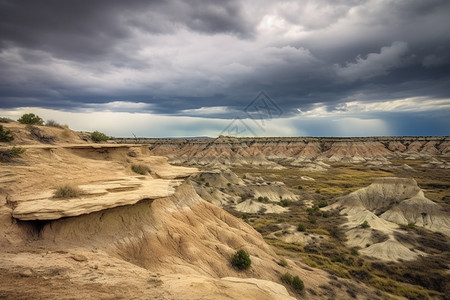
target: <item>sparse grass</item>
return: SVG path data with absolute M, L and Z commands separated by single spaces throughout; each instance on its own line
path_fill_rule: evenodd
M 312 233 L 330 236 L 328 238 L 319 240 L 309 244 L 287 243 L 268 236 L 273 232 L 283 233 L 273 223 L 280 215 L 255 216 L 250 223 L 261 233 L 277 254 L 298 257 L 309 266 L 324 270 L 339 277 L 354 279 L 394 295 L 414 299 L 442 298 L 450 294 L 450 273 L 442 271 L 450 262 L 450 257 L 447 251 L 450 246 L 447 237 L 423 229 L 412 224 L 406 224 L 400 227 L 409 231 L 403 234 L 407 239 L 406 243 L 413 244 L 415 248 L 430 255 L 417 261 L 408 261 L 397 263 L 376 262 L 377 267 L 371 267 L 375 262 L 359 255 L 358 248 L 349 249 L 345 245 L 345 234 L 339 227 L 342 217 L 331 211 L 326 219 L 319 206 L 332 204 L 336 196 L 347 194 L 372 183 L 376 178 L 393 176 L 402 177 L 413 177 L 425 192 L 425 196 L 443 206 L 445 210 L 450 211 L 450 173 L 444 169 L 431 169 L 421 166 L 427 161 L 419 160 L 399 160 L 391 161 L 394 165 L 407 164 L 413 167 L 416 171 L 410 171 L 398 168 L 389 171 L 383 170 L 368 169 L 362 164 L 352 164 L 334 163 L 328 172 L 305 172 L 293 167 L 286 166 L 284 170 L 273 170 L 257 168 L 233 168 L 237 174 L 250 174 L 263 177 L 268 181 L 282 181 L 297 194 L 312 200 L 316 205 L 307 211 L 300 205 L 293 205 L 288 212 L 281 214 L 288 224 L 295 225 L 301 223 L 308 227 L 305 234 Z M 300 176 L 314 177 L 316 181 L 301 181 L 301 189 L 299 188 Z M 449 158 L 441 157 L 438 159 L 450 162 Z M 320 194 L 314 192 L 320 189 Z
M 54 127 L 62 129 L 66 127 L 53 120 L 48 120 L 45 122 L 45 126 Z
M 282 257 L 278 263 L 279 265 L 283 267 L 287 267 L 288 265 L 287 261 L 283 258 Z
M 133 165 L 135 164 L 131 165 L 131 170 L 136 173 L 141 175 L 145 175 L 149 173 L 150 173 L 150 169 L 147 166 L 143 165 Z
M 407 284 L 392 280 L 388 278 L 384 278 L 376 276 L 369 280 L 369 284 L 383 291 L 407 298 L 408 299 L 432 299 L 430 293 L 436 296 L 440 294 L 435 292 L 430 291 L 420 286 Z
M 13 120 L 9 118 L 5 117 L 0 117 L 0 123 L 8 123 L 13 122 Z
M 59 198 L 63 199 L 72 198 L 76 198 L 82 195 L 83 193 L 83 191 L 79 188 L 76 186 L 68 184 L 66 184 L 57 187 L 54 193 L 54 198 Z

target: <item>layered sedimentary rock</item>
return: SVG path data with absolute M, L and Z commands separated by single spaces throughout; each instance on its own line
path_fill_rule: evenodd
M 450 152 L 450 138 L 446 137 L 384 137 L 362 138 L 242 138 L 220 137 L 216 139 L 175 140 L 171 139 L 140 139 L 139 143 L 148 144 L 152 154 L 166 156 L 173 163 L 217 167 L 221 165 L 241 166 L 245 165 L 260 166 L 266 168 L 281 168 L 284 164 L 319 171 L 327 170 L 327 164 L 335 162 L 354 163 L 369 163 L 379 165 L 387 165 L 389 158 L 414 158 L 429 159 L 433 156 L 443 155 L 448 156 Z M 134 140 L 116 139 L 117 142 L 125 142 L 132 143 Z
M 378 179 L 370 185 L 338 199 L 340 200 L 326 209 L 338 209 L 342 215 L 345 215 L 348 221 L 344 226 L 346 229 L 347 243 L 349 247 L 361 247 L 360 253 L 380 259 L 393 261 L 402 260 L 412 260 L 424 254 L 408 245 L 397 239 L 396 235 L 399 231 L 399 225 L 418 226 L 450 236 L 450 214 L 437 204 L 426 198 L 414 179 L 406 178 L 387 177 Z

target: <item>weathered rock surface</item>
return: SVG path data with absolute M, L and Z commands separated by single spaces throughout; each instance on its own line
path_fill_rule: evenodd
M 394 235 L 399 229 L 398 225 L 405 225 L 412 224 L 445 234 L 450 237 L 450 214 L 446 212 L 437 204 L 426 198 L 415 180 L 410 178 L 402 178 L 389 177 L 378 179 L 368 187 L 361 189 L 340 198 L 337 202 L 326 209 L 337 209 L 349 220 L 343 225 L 346 229 L 347 243 L 349 247 L 362 247 L 361 253 L 384 260 L 412 260 L 423 253 L 398 240 Z M 366 229 L 360 226 L 365 222 L 369 225 Z
M 181 181 L 157 179 L 140 179 L 131 177 L 127 177 L 111 181 L 79 186 L 83 193 L 80 197 L 65 199 L 57 199 L 50 197 L 47 192 L 41 195 L 36 195 L 36 199 L 19 199 L 18 204 L 13 211 L 13 217 L 22 220 L 53 220 L 65 217 L 71 217 L 81 215 L 125 205 L 132 205 L 144 199 L 154 199 L 171 196 L 175 191 L 174 187 L 180 184 Z
M 387 167 L 389 158 L 415 157 L 417 159 L 429 159 L 433 156 L 450 155 L 450 137 L 389 137 L 357 138 L 242 138 L 220 137 L 216 139 L 182 140 L 158 139 L 141 139 L 140 142 L 148 144 L 151 151 L 154 155 L 167 156 L 172 163 L 213 167 L 228 166 L 242 166 L 247 165 L 267 168 L 278 169 L 288 165 L 301 167 L 308 171 L 326 171 L 329 163 L 339 162 L 348 163 L 361 163 L 376 162 Z M 131 142 L 131 140 L 123 139 L 116 139 L 120 142 Z

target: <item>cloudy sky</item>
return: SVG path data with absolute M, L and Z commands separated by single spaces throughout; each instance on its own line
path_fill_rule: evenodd
M 265 0 L 177 1 L 101 0 L 91 1 L 29 0 L 0 0 L 0 115 L 17 119 L 22 113 L 35 112 L 45 119 L 52 119 L 78 130 L 100 130 L 112 136 L 130 136 L 134 134 L 147 137 L 241 135 L 276 136 L 362 136 L 385 135 L 450 135 L 450 0 L 365 1 L 361 0 L 295 0 L 277 1 Z

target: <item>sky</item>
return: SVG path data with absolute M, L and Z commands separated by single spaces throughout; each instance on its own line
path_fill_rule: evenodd
M 0 116 L 17 119 L 24 113 L 34 112 L 46 120 L 51 119 L 77 130 L 91 131 L 98 130 L 115 137 L 165 137 L 233 135 L 238 136 L 400 136 L 407 135 L 430 136 L 450 135 L 450 0 L 295 0 L 276 1 L 264 0 L 179 1 L 117 0 L 75 1 L 45 0 L 0 0 Z

